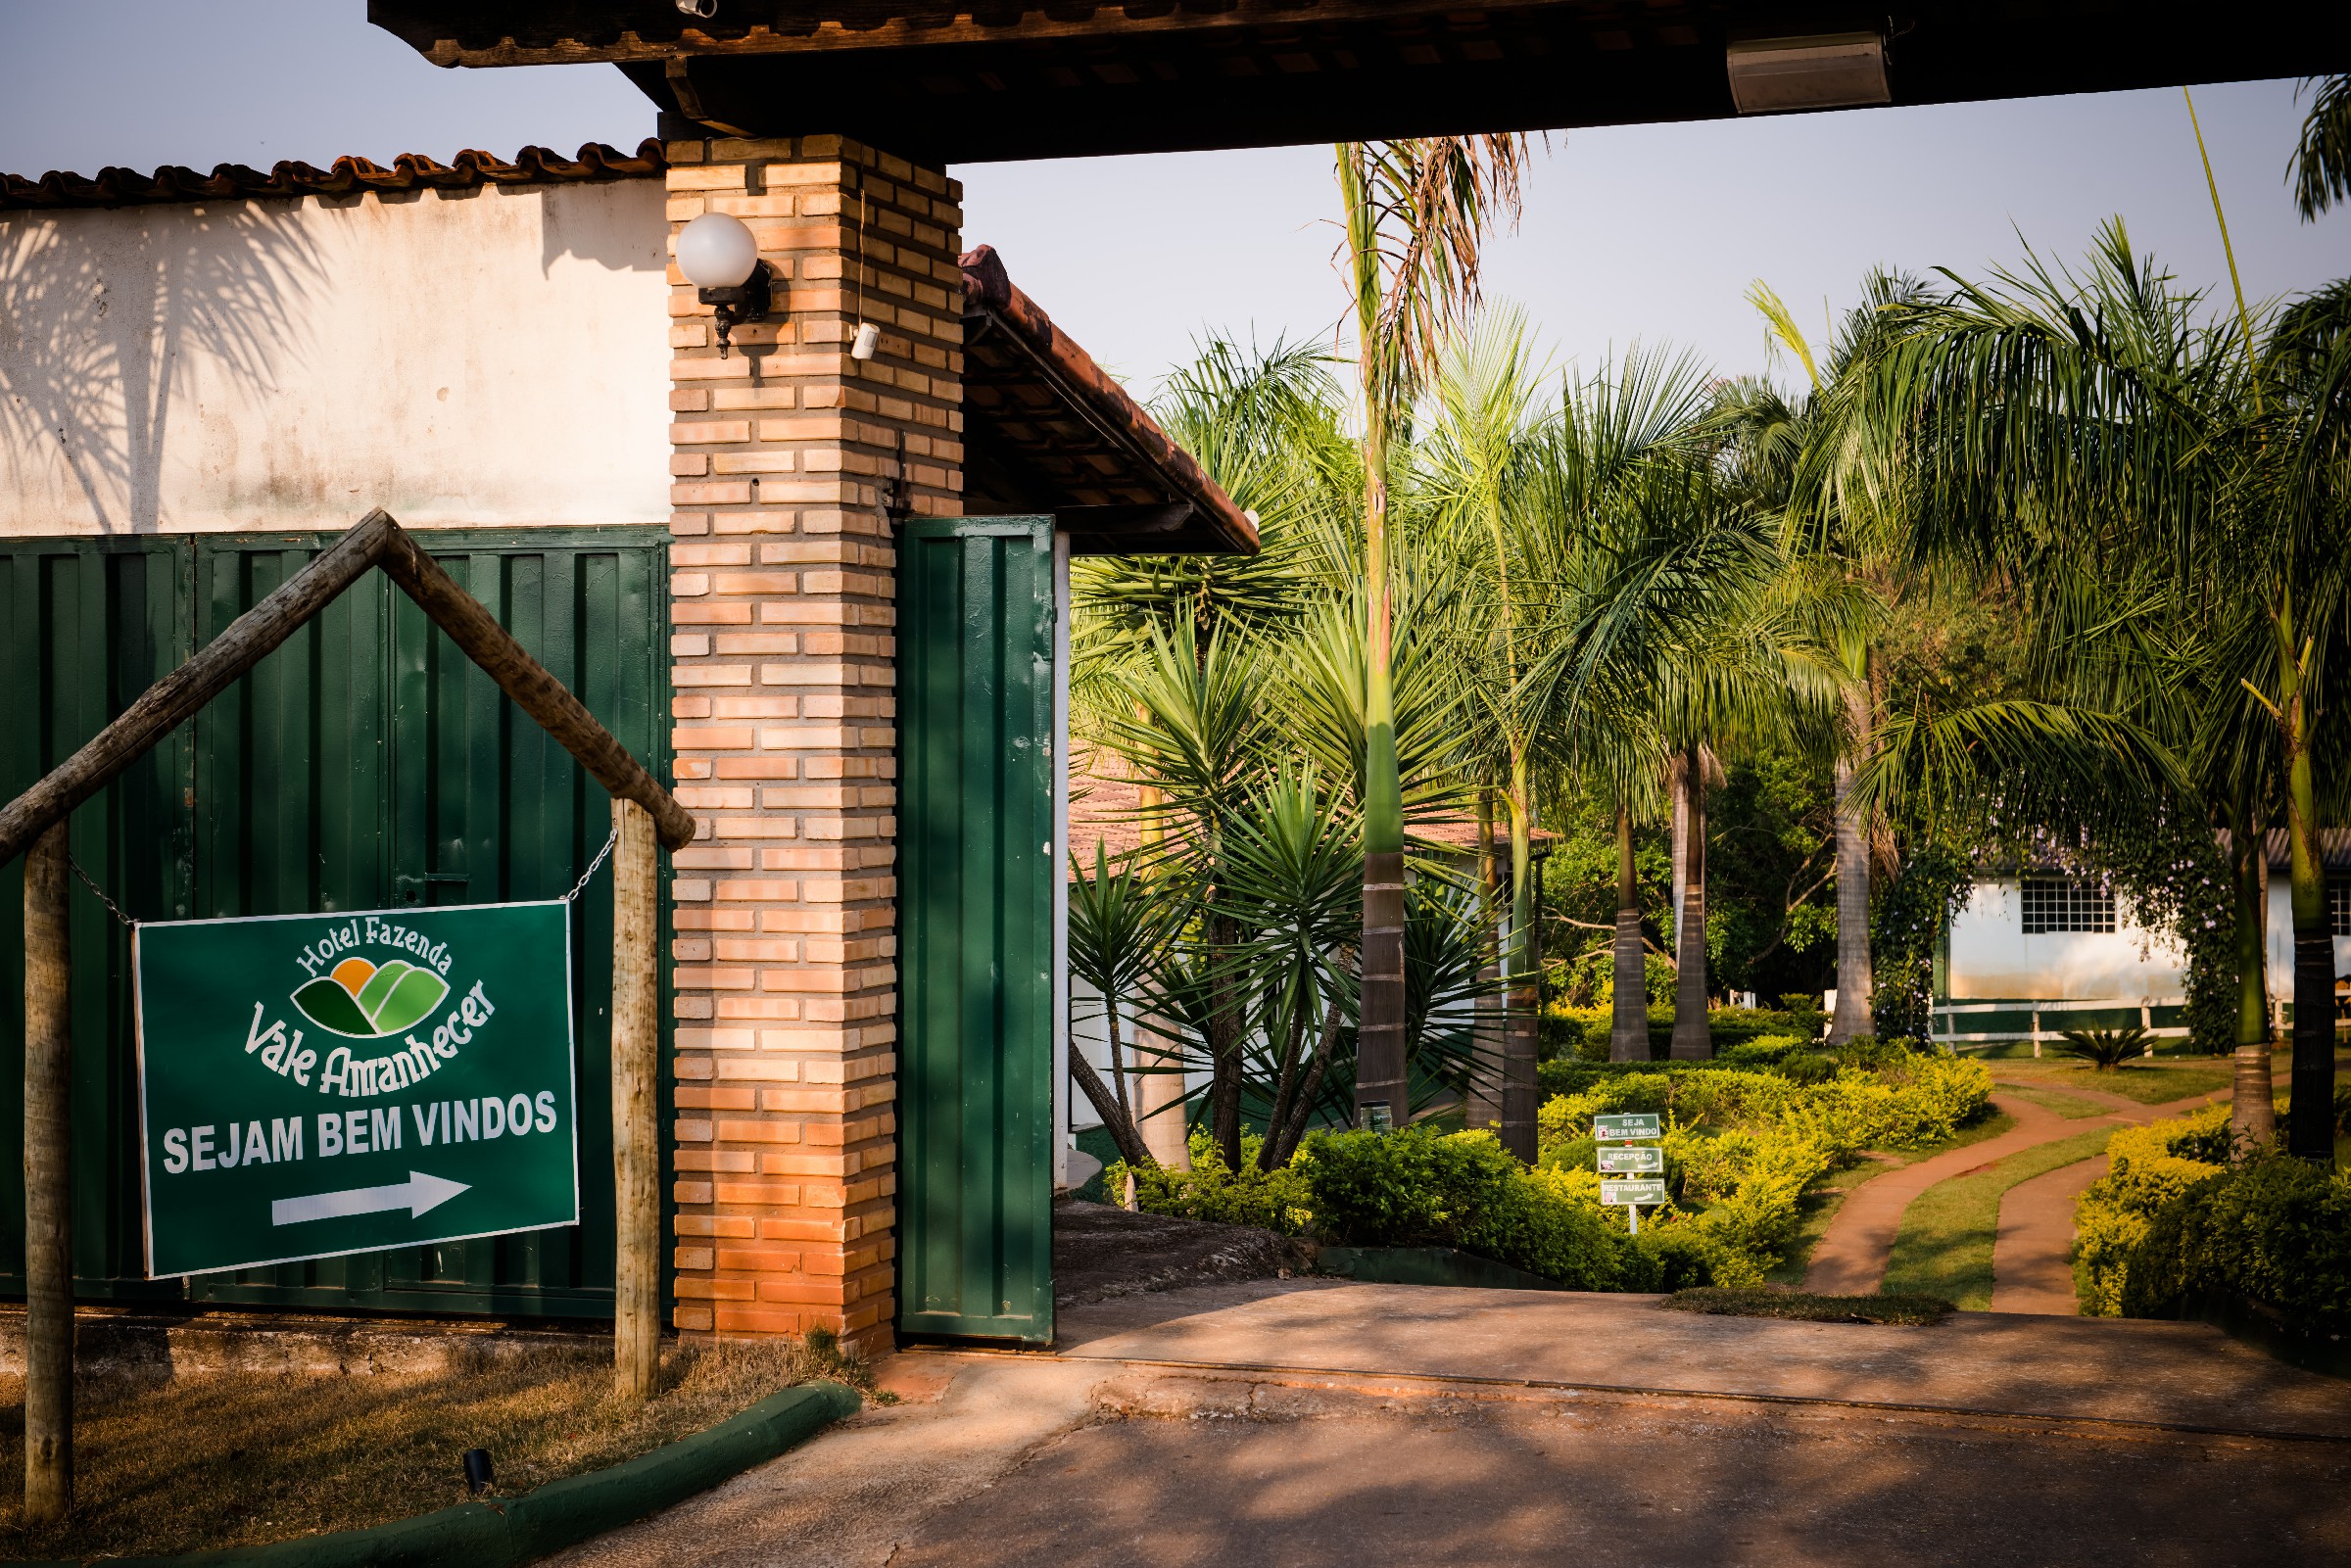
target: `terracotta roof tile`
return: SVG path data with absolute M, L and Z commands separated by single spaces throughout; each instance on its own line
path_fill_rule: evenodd
M 298 161 L 279 162 L 266 173 L 242 165 L 220 164 L 208 175 L 181 166 L 160 166 L 151 175 L 110 166 L 91 178 L 68 171 L 50 171 L 37 180 L 0 172 L 0 212 L 88 208 L 236 199 L 280 199 L 419 189 L 464 189 L 490 184 L 572 183 L 659 176 L 666 166 L 661 143 L 648 138 L 632 156 L 600 143 L 584 144 L 572 160 L 544 147 L 524 147 L 510 163 L 479 150 L 460 151 L 449 166 L 417 154 L 402 154 L 388 168 L 357 156 L 341 157 L 325 170 Z

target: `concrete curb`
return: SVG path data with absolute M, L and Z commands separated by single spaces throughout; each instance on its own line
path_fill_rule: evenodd
M 1316 1249 L 1316 1272 L 1365 1283 L 1423 1285 L 1447 1287 L 1558 1291 L 1568 1289 L 1564 1284 L 1488 1258 L 1442 1247 L 1362 1248 L 1324 1245 Z
M 107 1559 L 112 1568 L 514 1568 L 668 1507 L 792 1448 L 861 1406 L 861 1396 L 840 1383 L 816 1382 L 777 1394 L 723 1423 L 614 1466 L 553 1482 L 518 1498 L 464 1504 L 368 1529 L 325 1534 L 256 1546 L 215 1549 L 171 1557 Z

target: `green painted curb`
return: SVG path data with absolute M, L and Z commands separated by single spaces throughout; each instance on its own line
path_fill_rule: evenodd
M 372 1528 L 313 1536 L 255 1546 L 215 1549 L 177 1556 L 106 1559 L 111 1568 L 513 1568 L 666 1508 L 785 1451 L 861 1405 L 861 1396 L 839 1382 L 817 1382 L 781 1392 L 723 1423 L 611 1467 L 552 1482 L 515 1499 L 468 1503 Z

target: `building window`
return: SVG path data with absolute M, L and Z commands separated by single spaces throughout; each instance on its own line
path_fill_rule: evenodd
M 2027 934 L 2057 932 L 2113 932 L 2117 928 L 2113 894 L 2091 882 L 2067 879 L 2028 879 L 2022 884 L 2023 931 Z
M 2351 936 L 2351 878 L 2329 876 L 2327 883 L 2327 896 L 2330 932 L 2335 936 Z

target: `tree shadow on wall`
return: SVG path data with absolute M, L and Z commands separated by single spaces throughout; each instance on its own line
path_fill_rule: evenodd
M 0 224 L 0 425 L 20 494 L 38 488 L 45 448 L 56 451 L 103 535 L 159 532 L 167 438 L 201 366 L 216 367 L 213 382 L 256 401 L 275 391 L 277 366 L 303 350 L 295 304 L 325 279 L 315 243 L 299 226 L 294 203 L 230 201 L 13 214 Z M 207 463 L 235 456 L 199 449 L 196 460 Z

